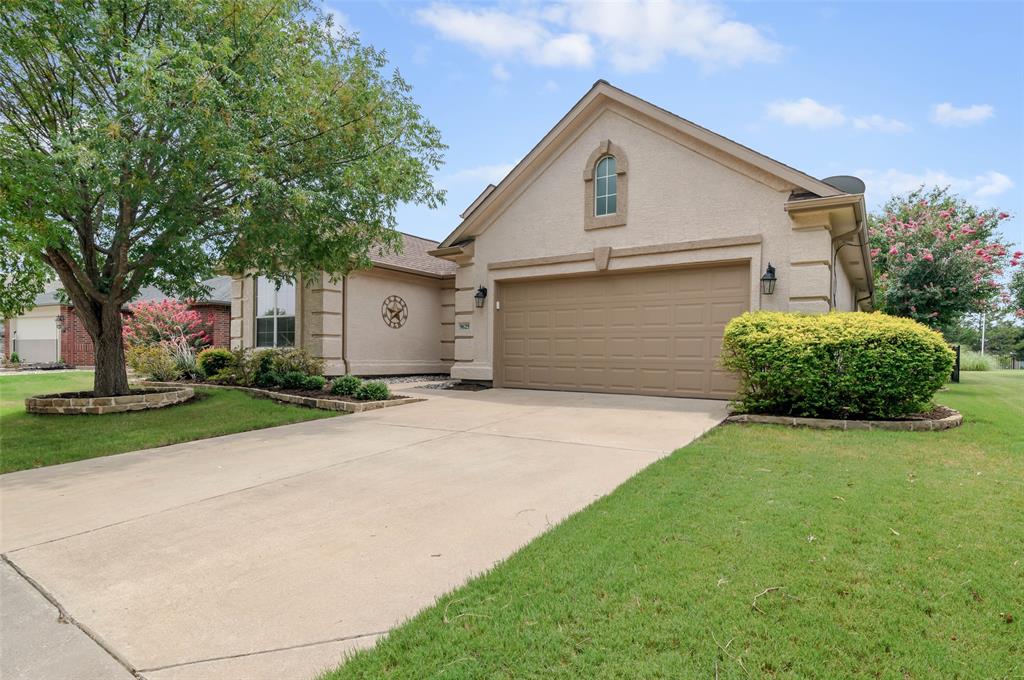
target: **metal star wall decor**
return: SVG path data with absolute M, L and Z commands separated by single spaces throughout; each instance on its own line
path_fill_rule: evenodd
M 400 297 L 396 295 L 391 295 L 386 298 L 382 304 L 382 318 L 389 327 L 397 329 L 402 327 L 405 323 L 408 317 L 408 307 L 405 301 Z

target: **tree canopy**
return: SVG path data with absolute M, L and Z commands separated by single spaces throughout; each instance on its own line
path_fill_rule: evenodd
M 371 247 L 398 248 L 394 209 L 404 201 L 436 206 L 445 198 L 431 178 L 444 159 L 440 133 L 423 116 L 400 73 L 386 74 L 386 56 L 333 24 L 308 0 L 76 0 L 60 3 L 44 0 L 8 0 L 0 17 L 0 259 L 5 285 L 0 291 L 0 312 L 7 317 L 29 306 L 52 269 L 97 345 L 97 394 L 126 391 L 119 311 L 145 284 L 182 297 L 203 295 L 200 282 L 218 271 L 254 271 L 279 279 L 325 271 L 340 274 L 368 264 Z
M 1021 264 L 1022 252 L 1012 252 L 999 231 L 999 225 L 1011 216 L 996 209 L 980 209 L 944 188 L 922 189 L 892 197 L 880 212 L 869 216 L 869 238 L 876 279 L 876 297 L 879 307 L 887 313 L 913 318 L 933 327 L 950 326 L 966 314 L 997 308 L 1006 301 L 1003 278 L 1010 268 Z

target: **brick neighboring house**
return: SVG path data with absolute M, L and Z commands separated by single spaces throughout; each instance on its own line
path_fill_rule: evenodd
M 22 362 L 28 363 L 61 361 L 70 366 L 94 366 L 94 349 L 92 341 L 72 305 L 63 304 L 57 297 L 58 284 L 54 284 L 51 288 L 36 297 L 34 308 L 17 317 L 3 320 L 3 352 L 5 357 L 16 351 Z M 226 347 L 230 344 L 231 277 L 216 277 L 203 282 L 212 289 L 206 299 L 195 301 L 188 306 L 198 312 L 209 329 L 213 346 Z M 169 297 L 155 288 L 146 287 L 133 302 L 150 301 L 159 302 Z

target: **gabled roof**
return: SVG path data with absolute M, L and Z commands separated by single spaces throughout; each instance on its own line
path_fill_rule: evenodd
M 458 266 L 453 263 L 436 257 L 427 253 L 439 246 L 436 241 L 400 232 L 403 240 L 402 253 L 386 253 L 378 249 L 372 252 L 370 257 L 374 265 L 405 272 L 424 274 L 436 277 L 453 276 Z
M 517 181 L 538 159 L 544 156 L 546 150 L 557 142 L 578 118 L 587 114 L 597 106 L 610 102 L 615 102 L 656 120 L 783 181 L 799 191 L 822 197 L 841 195 L 841 191 L 813 177 L 676 115 L 614 86 L 603 80 L 598 80 L 593 86 L 576 104 L 502 180 L 493 190 L 485 191 L 463 215 L 463 221 L 439 246 L 445 248 L 474 233 L 473 228 L 487 211 L 488 207 L 502 200 Z

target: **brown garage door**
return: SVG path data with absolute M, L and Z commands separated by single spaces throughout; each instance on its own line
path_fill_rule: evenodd
M 725 323 L 749 308 L 749 265 L 735 265 L 500 283 L 496 297 L 501 309 L 497 312 L 496 383 L 504 387 L 695 397 L 729 398 L 734 395 L 736 381 L 717 365 Z

